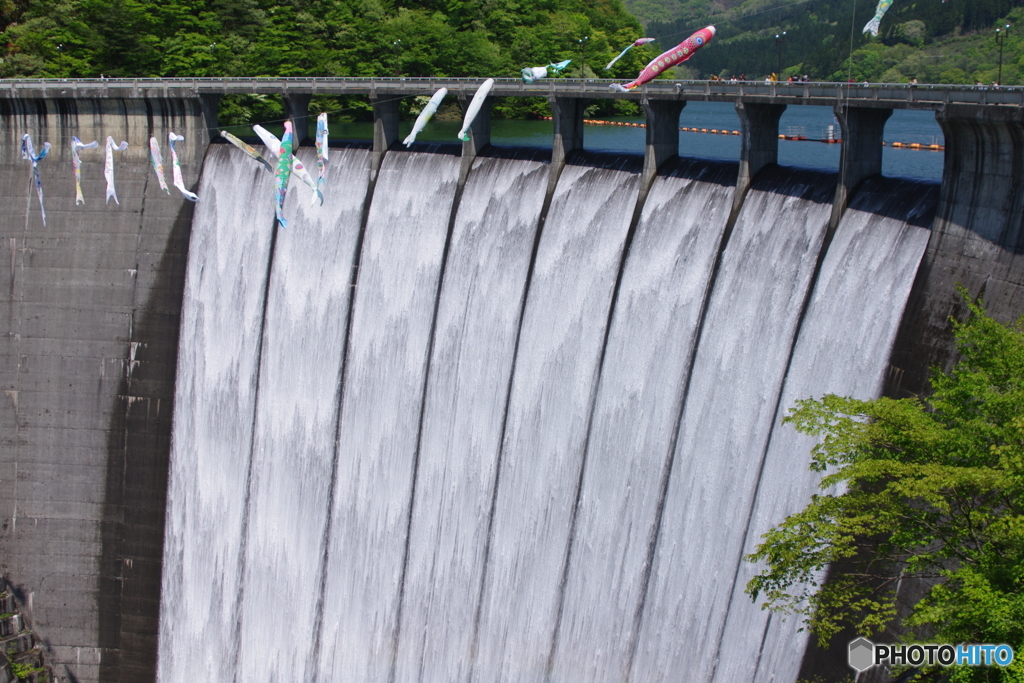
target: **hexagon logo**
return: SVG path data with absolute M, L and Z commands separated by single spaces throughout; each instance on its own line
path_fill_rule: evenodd
M 874 644 L 862 637 L 849 643 L 848 658 L 848 662 L 849 666 L 858 672 L 862 672 L 874 665 L 873 656 Z

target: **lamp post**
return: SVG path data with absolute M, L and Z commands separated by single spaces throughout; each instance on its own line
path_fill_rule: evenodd
M 786 39 L 786 32 L 785 31 L 775 35 L 775 39 L 777 47 L 777 69 L 776 73 L 778 80 L 781 80 L 782 68 L 782 57 L 783 45 Z
M 577 41 L 580 47 L 581 55 L 580 78 L 585 78 L 585 49 L 586 45 L 589 40 L 589 36 L 585 36 Z
M 999 47 L 998 69 L 997 82 L 996 80 L 997 85 L 1001 86 L 1001 71 L 1003 52 L 1003 45 L 1010 26 L 1009 24 L 1005 24 L 1004 27 L 996 29 L 996 40 Z
M 400 75 L 400 54 L 402 47 L 402 42 L 399 38 L 398 40 L 393 41 L 394 67 L 394 76 L 397 77 Z

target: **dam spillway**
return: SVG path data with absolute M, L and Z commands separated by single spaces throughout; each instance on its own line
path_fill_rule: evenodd
M 782 414 L 781 391 L 878 395 L 891 345 L 929 233 L 921 225 L 935 208 L 934 188 L 899 182 L 891 192 L 865 193 L 834 232 L 837 251 L 823 255 L 835 176 L 782 169 L 758 178 L 733 226 L 728 225 L 735 167 L 682 159 L 656 178 L 638 214 L 640 167 L 635 160 L 578 155 L 566 166 L 545 203 L 549 167 L 530 156 L 478 157 L 459 190 L 459 157 L 437 148 L 388 153 L 372 188 L 362 149 L 339 150 L 329 172 L 348 190 L 309 210 L 303 191 L 289 194 L 290 228 L 273 228 L 268 176 L 224 145 L 209 151 L 199 191 L 185 294 L 168 505 L 158 680 L 191 681 L 197 666 L 216 680 L 320 680 L 674 680 L 726 680 L 743 669 L 722 639 L 791 655 L 748 670 L 745 680 L 795 679 L 803 644 L 794 622 L 770 632 L 756 614 L 729 625 L 731 608 L 746 613 L 741 555 L 775 521 L 815 489 L 793 456 L 765 465 Z M 806 367 L 824 348 L 856 336 L 851 358 L 834 369 Z M 795 493 L 780 483 L 778 469 L 804 484 Z M 362 197 L 369 201 L 362 238 L 358 230 Z M 875 350 L 862 364 L 853 362 L 860 348 Z
M 195 100 L 0 100 L 2 148 L 16 151 L 23 131 L 55 145 L 42 170 L 49 226 L 41 226 L 27 162 L 0 152 L 0 185 L 11 209 L 0 222 L 5 247 L 0 347 L 4 430 L 0 448 L 0 564 L 57 675 L 84 681 L 147 681 L 156 677 L 159 624 L 161 677 L 251 680 L 308 678 L 478 679 L 671 677 L 679 660 L 698 680 L 795 679 L 803 648 L 792 623 L 760 611 L 741 591 L 752 569 L 739 561 L 769 524 L 801 506 L 815 481 L 797 456 L 811 446 L 778 421 L 795 399 L 832 390 L 862 395 L 920 392 L 928 366 L 949 363 L 948 316 L 957 313 L 953 283 L 962 282 L 1004 321 L 1022 311 L 1019 184 L 1020 124 L 1000 106 L 977 115 L 950 105 L 937 116 L 949 143 L 942 187 L 871 177 L 871 163 L 832 175 L 776 167 L 767 144 L 775 105 L 745 105 L 741 165 L 683 159 L 669 139 L 647 145 L 651 161 L 580 153 L 582 134 L 556 119 L 553 153 L 484 147 L 486 130 L 468 147 L 335 147 L 329 173 L 335 191 L 317 208 L 301 186 L 289 194 L 289 229 L 274 228 L 269 176 L 222 145 L 207 146 Z M 132 146 L 116 167 L 122 206 L 104 206 L 96 167 L 85 172 L 86 207 L 68 202 L 70 135 L 89 140 L 112 133 Z M 181 164 L 199 205 L 157 191 L 143 150 L 150 134 L 165 140 L 169 130 L 186 133 Z M 654 101 L 648 113 L 655 123 L 674 111 Z M 173 466 L 169 466 L 172 405 L 175 427 Z

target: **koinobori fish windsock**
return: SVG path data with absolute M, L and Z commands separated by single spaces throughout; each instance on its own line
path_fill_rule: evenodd
M 411 132 L 402 143 L 408 148 L 414 142 L 417 136 L 424 128 L 438 108 L 441 103 L 448 92 L 446 88 L 439 88 L 434 94 L 418 115 Z
M 315 144 L 317 152 L 317 166 L 318 170 L 317 189 L 322 203 L 323 193 L 326 187 L 326 163 L 329 158 L 328 121 L 328 117 L 326 112 L 319 114 L 317 120 Z
M 291 123 L 287 121 L 284 124 L 284 133 L 277 151 L 278 159 L 276 171 L 276 186 L 275 190 L 276 206 L 276 216 L 281 228 L 288 227 L 283 214 L 284 203 L 292 169 L 293 136 Z
M 112 197 L 117 205 L 119 205 L 114 182 L 114 172 L 113 151 L 126 151 L 129 145 L 127 141 L 122 141 L 119 145 L 115 143 L 113 137 L 108 136 L 106 141 L 104 171 L 104 175 L 106 182 L 106 204 Z
M 22 158 L 31 162 L 33 174 L 34 182 L 36 188 L 41 210 L 42 222 L 45 227 L 46 220 L 41 179 L 37 163 L 46 157 L 51 147 L 49 142 L 44 143 L 42 151 L 36 156 L 31 138 L 29 134 L 24 134 L 22 140 Z
M 870 32 L 873 36 L 877 36 L 879 32 L 881 20 L 892 4 L 894 0 L 879 0 L 874 17 L 866 24 L 862 32 L 866 34 Z
M 532 83 L 549 75 L 549 70 L 559 73 L 565 69 L 571 62 L 571 60 L 565 60 L 561 62 L 549 64 L 547 66 L 529 67 L 522 69 L 521 73 L 523 81 L 527 84 Z
M 316 204 L 318 198 L 321 206 L 323 202 L 323 196 L 314 180 L 299 159 L 293 155 L 292 158 L 292 167 L 291 171 L 313 191 L 312 204 Z M 257 124 L 252 127 L 273 157 L 277 158 L 282 141 L 263 127 Z M 286 122 L 290 126 L 290 122 Z
M 470 140 L 469 132 L 468 132 L 493 86 L 495 81 L 492 77 L 484 81 L 476 92 L 467 109 L 465 114 L 462 128 L 459 132 L 457 138 L 465 142 Z
M 176 152 L 175 143 L 179 141 L 183 141 L 185 138 L 170 131 L 168 137 L 172 160 L 173 184 L 188 201 L 196 202 L 199 198 L 196 194 L 186 189 L 183 181 L 183 177 L 178 157 Z
M 87 144 L 82 142 L 76 137 L 72 137 L 71 146 L 76 189 L 76 205 L 80 204 L 84 204 L 84 198 L 81 187 L 81 162 L 79 153 L 81 149 L 93 149 L 98 147 L 98 140 Z
M 678 45 L 663 53 L 653 60 L 643 69 L 635 80 L 624 85 L 612 84 L 611 88 L 622 91 L 627 91 L 649 82 L 667 69 L 687 60 L 698 50 L 705 46 L 712 39 L 716 32 L 715 26 L 708 26 L 699 30 Z
M 634 47 L 638 47 L 656 40 L 655 38 L 648 38 L 639 38 L 624 49 L 606 65 L 605 70 L 609 70 L 612 66 L 630 50 Z
M 163 166 L 161 150 L 158 142 L 155 137 L 151 137 L 149 142 L 151 158 L 151 164 L 156 174 L 160 188 L 169 194 L 171 193 L 166 182 Z
M 220 131 L 221 136 L 237 148 L 241 150 L 251 158 L 260 163 L 269 173 L 274 174 L 274 169 L 268 161 L 253 147 L 227 131 Z

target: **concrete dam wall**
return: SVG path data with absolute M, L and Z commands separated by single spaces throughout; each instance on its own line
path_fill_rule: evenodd
M 314 209 L 301 185 L 288 195 L 289 229 L 274 229 L 270 177 L 232 147 L 211 146 L 196 100 L 79 100 L 0 101 L 0 183 L 4 193 L 2 283 L 0 494 L 0 565 L 60 675 L 82 681 L 147 681 L 162 680 L 346 679 L 541 678 L 670 678 L 684 660 L 691 680 L 795 679 L 803 643 L 790 624 L 767 620 L 741 592 L 749 571 L 739 560 L 770 521 L 799 506 L 814 482 L 791 456 L 810 447 L 775 424 L 795 398 L 827 392 L 903 395 L 923 389 L 928 366 L 952 360 L 947 318 L 958 311 L 953 283 L 962 282 L 1004 320 L 1023 313 L 1019 186 L 1024 157 L 1018 118 L 946 111 L 947 161 L 943 188 L 870 178 L 857 186 L 834 224 L 835 175 L 758 166 L 680 160 L 666 162 L 648 187 L 638 160 L 573 154 L 565 167 L 531 151 L 485 150 L 474 161 L 445 146 L 389 151 L 375 174 L 370 151 L 357 145 L 332 149 L 328 200 Z M 120 206 L 103 204 L 102 151 L 83 152 L 84 206 L 75 206 L 69 139 L 104 141 L 109 134 L 132 145 L 115 164 Z M 180 152 L 186 185 L 202 197 L 197 205 L 159 190 L 147 156 L 150 134 L 165 143 L 171 129 L 187 138 Z M 45 228 L 20 143 L 24 132 L 54 148 L 40 166 L 48 211 Z

